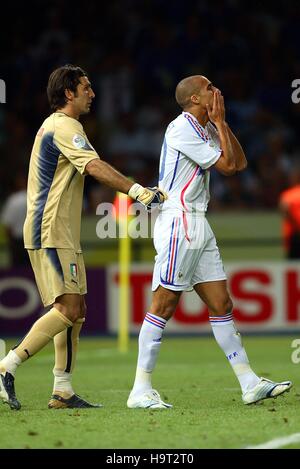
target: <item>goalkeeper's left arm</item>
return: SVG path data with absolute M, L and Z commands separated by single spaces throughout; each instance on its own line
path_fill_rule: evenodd
M 117 191 L 123 192 L 144 205 L 147 210 L 150 210 L 155 204 L 160 204 L 167 199 L 167 195 L 160 189 L 156 187 L 152 188 L 146 188 L 136 183 L 134 183 L 129 179 L 123 175 L 105 161 L 104 161 L 97 158 L 90 161 L 85 168 L 85 172 L 93 177 L 100 182 L 108 186 Z

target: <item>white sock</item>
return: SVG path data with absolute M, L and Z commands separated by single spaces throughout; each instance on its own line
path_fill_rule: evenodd
M 16 353 L 12 350 L 10 350 L 8 354 L 1 360 L 0 365 L 0 372 L 5 371 L 9 372 L 10 373 L 14 376 L 17 368 L 22 362 L 22 361 Z
M 53 393 L 55 393 L 55 391 L 64 392 L 73 395 L 74 393 L 71 382 L 72 376 L 72 374 L 64 371 L 58 370 L 54 368 L 53 370 L 54 378 Z
M 136 374 L 132 392 L 132 394 L 139 394 L 151 389 L 152 389 L 151 378 L 157 359 L 161 344 L 162 335 L 167 321 L 160 317 L 150 313 L 146 313 L 139 335 L 139 350 Z
M 253 371 L 250 366 L 246 352 L 242 344 L 241 337 L 234 324 L 231 313 L 221 316 L 210 316 L 210 321 L 215 338 L 217 342 L 224 352 L 232 367 L 234 372 L 238 379 L 243 393 L 257 385 L 260 379 Z

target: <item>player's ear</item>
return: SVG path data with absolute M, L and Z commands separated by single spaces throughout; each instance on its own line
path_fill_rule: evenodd
M 195 95 L 190 96 L 192 97 L 190 98 L 192 103 L 195 104 L 199 104 L 200 100 L 199 96 L 194 94 Z
M 74 93 L 68 89 L 65 89 L 65 95 L 68 100 L 70 100 L 74 97 Z

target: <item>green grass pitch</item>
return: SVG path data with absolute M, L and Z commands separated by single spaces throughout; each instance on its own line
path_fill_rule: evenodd
M 300 404 L 300 366 L 291 362 L 291 341 L 297 337 L 285 336 L 280 337 L 244 337 L 244 341 L 253 369 L 260 375 L 276 380 L 290 379 L 295 383 L 290 393 L 275 400 L 266 400 L 262 405 L 246 406 L 242 404 L 239 386 L 222 352 L 211 337 L 164 338 L 158 364 L 153 377 L 153 385 L 161 394 L 163 398 L 174 405 L 174 409 L 162 410 L 127 409 L 126 402 L 134 377 L 137 348 L 137 339 L 131 339 L 130 350 L 127 354 L 118 353 L 115 339 L 95 338 L 81 339 L 77 367 L 72 380 L 77 393 L 90 400 L 104 404 L 103 409 L 69 410 L 47 410 L 47 404 L 52 388 L 53 349 L 51 344 L 17 371 L 16 388 L 18 397 L 22 403 L 22 409 L 18 412 L 10 410 L 7 405 L 0 405 L 1 434 L 0 448 L 112 448 L 116 449 L 135 448 L 201 448 L 242 448 L 300 432 L 299 412 Z M 287 447 L 292 448 L 299 447 L 299 443 Z

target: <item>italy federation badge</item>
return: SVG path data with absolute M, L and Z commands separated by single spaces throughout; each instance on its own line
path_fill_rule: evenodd
M 76 279 L 77 278 L 78 270 L 77 265 L 76 263 L 72 263 L 71 262 L 70 267 L 71 276 Z

